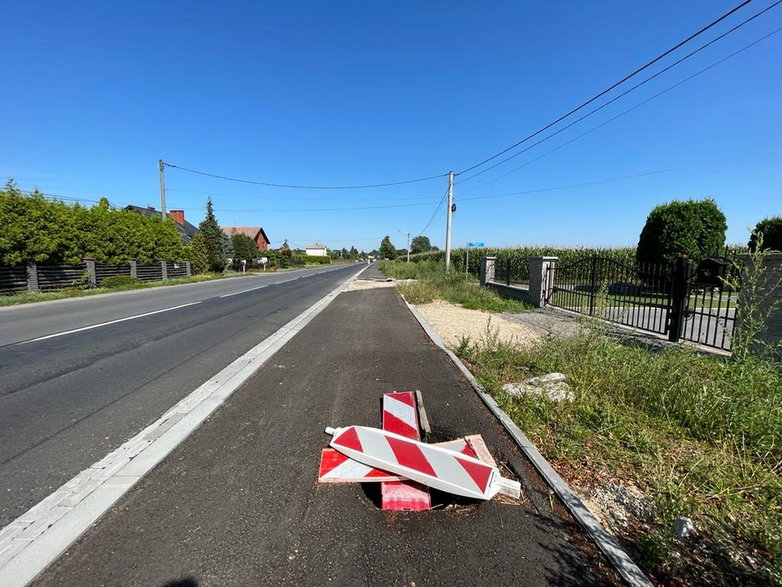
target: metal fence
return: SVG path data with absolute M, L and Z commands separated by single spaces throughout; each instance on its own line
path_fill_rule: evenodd
M 682 257 L 672 266 L 640 264 L 629 265 L 598 255 L 593 255 L 549 268 L 548 278 L 552 284 L 547 301 L 550 305 L 585 314 L 638 329 L 665 335 L 672 341 L 685 340 L 729 351 L 736 323 L 736 300 L 738 293 L 725 281 L 732 271 L 734 279 L 727 280 L 735 285 L 739 272 L 735 262 L 723 258 L 711 257 L 692 267 L 686 257 Z
M 511 256 L 512 255 L 505 256 L 499 255 L 496 260 L 494 267 L 494 281 L 508 285 L 525 285 L 529 283 L 529 259 L 521 257 Z

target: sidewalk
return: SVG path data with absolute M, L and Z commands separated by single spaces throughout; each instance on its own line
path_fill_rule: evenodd
M 604 584 L 616 580 L 589 542 L 572 523 L 563 521 L 562 508 L 550 502 L 548 487 L 539 479 L 460 373 L 438 347 L 430 342 L 393 287 L 343 292 L 163 462 L 35 581 L 42 585 L 257 585 L 261 584 L 340 585 Z M 430 443 L 480 432 L 496 459 L 518 474 L 524 491 L 520 502 L 504 499 L 417 513 L 385 512 L 378 510 L 379 486 L 316 484 L 319 451 L 329 443 L 324 427 L 356 424 L 379 426 L 381 394 L 404 389 L 421 389 L 433 431 Z M 371 266 L 361 278 L 381 279 Z M 435 500 L 447 503 L 448 496 L 440 495 Z

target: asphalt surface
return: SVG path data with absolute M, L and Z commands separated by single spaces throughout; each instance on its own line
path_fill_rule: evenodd
M 36 580 L 37 585 L 349 585 L 602 584 L 614 580 L 583 536 L 561 512 L 543 484 L 444 353 L 429 341 L 394 289 L 344 292 L 255 374 L 202 425 Z M 431 442 L 480 432 L 497 460 L 507 466 L 506 475 L 518 475 L 523 485 L 523 499 L 455 503 L 445 494 L 434 495 L 434 502 L 445 507 L 426 512 L 384 512 L 378 509 L 378 485 L 319 485 L 316 481 L 320 450 L 328 445 L 325 426 L 380 425 L 381 394 L 404 389 L 421 389 L 432 426 Z
M 292 319 L 361 268 L 353 265 L 330 271 L 302 271 L 140 291 L 127 295 L 112 295 L 80 300 L 76 303 L 38 304 L 0 313 L 0 529 L 83 470 L 140 431 L 201 384 Z M 29 325 L 25 341 L 31 338 L 188 302 L 194 305 L 34 342 L 18 344 L 23 325 Z

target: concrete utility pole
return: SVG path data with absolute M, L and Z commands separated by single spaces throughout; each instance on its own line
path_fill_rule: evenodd
M 409 263 L 410 259 L 410 234 L 408 231 L 407 236 L 407 263 Z
M 160 194 L 161 192 L 161 216 L 165 221 L 166 215 L 166 202 L 165 198 L 166 194 L 165 186 L 164 169 L 164 163 L 162 159 L 159 162 Z
M 454 171 L 449 172 L 448 194 L 446 224 L 446 242 L 445 246 L 446 250 L 446 257 L 445 261 L 446 265 L 446 271 L 449 271 L 451 255 L 451 230 L 453 206 L 453 187 Z

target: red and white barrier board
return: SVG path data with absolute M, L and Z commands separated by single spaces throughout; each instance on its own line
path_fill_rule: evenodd
M 321 458 L 317 482 L 326 483 L 384 482 L 397 481 L 404 481 L 403 477 L 362 464 L 331 448 L 322 449 Z M 457 453 L 476 458 L 492 466 L 496 465 L 480 435 L 472 435 L 462 438 L 435 444 L 435 445 Z
M 400 475 L 405 478 L 445 492 L 477 499 L 489 500 L 499 492 L 518 498 L 520 494 L 520 486 L 518 482 L 501 477 L 497 468 L 474 458 L 379 429 L 360 426 L 350 426 L 345 428 L 327 428 L 326 432 L 333 436 L 330 444 L 333 448 L 351 458 L 372 467 Z
M 415 392 L 411 391 L 403 391 L 383 395 L 382 412 L 382 429 L 414 440 L 420 440 L 420 434 Z M 408 480 L 383 482 L 381 486 L 381 509 L 393 511 L 423 511 L 431 508 L 431 498 L 427 487 Z

